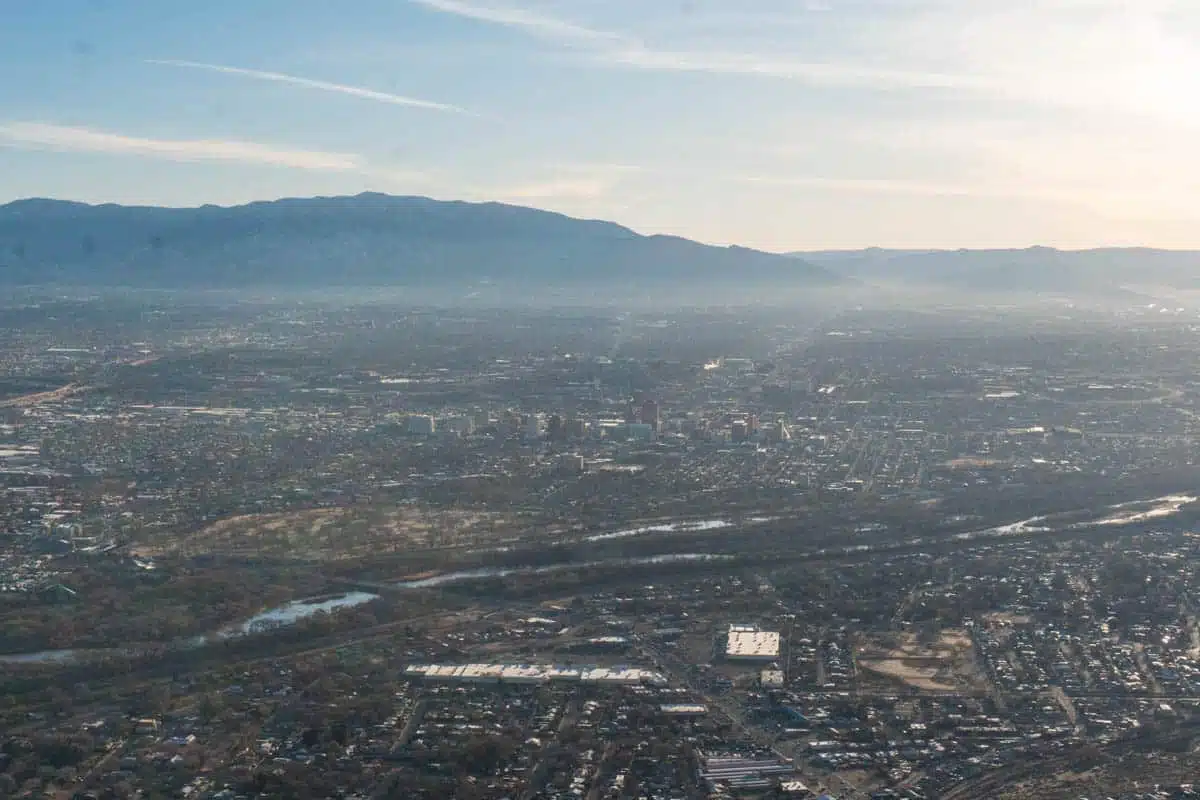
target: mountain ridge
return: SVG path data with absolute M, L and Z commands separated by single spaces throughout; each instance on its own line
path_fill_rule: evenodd
M 1070 294 L 1122 294 L 1132 287 L 1152 287 L 1181 290 L 1200 290 L 1200 251 L 1136 247 L 1102 247 L 1072 250 L 1037 245 L 1026 248 L 895 250 L 881 248 L 835 251 L 801 251 L 788 254 L 825 267 L 846 277 L 874 283 L 898 282 L 967 291 L 1011 291 Z
M 0 282 L 10 284 L 62 284 L 165 288 L 262 286 L 398 286 L 471 285 L 482 282 L 573 288 L 618 283 L 629 288 L 664 285 L 682 281 L 718 285 L 785 285 L 791 288 L 828 287 L 854 282 L 802 260 L 746 248 L 717 247 L 670 235 L 643 235 L 612 221 L 578 219 L 561 213 L 495 202 L 442 201 L 426 197 L 365 193 L 349 196 L 280 199 L 229 206 L 206 205 L 183 208 L 83 203 L 32 197 L 0 206 Z

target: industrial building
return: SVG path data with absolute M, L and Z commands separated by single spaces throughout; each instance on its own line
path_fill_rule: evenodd
M 728 659 L 763 661 L 772 661 L 778 658 L 780 653 L 780 636 L 779 632 L 763 631 L 754 626 L 730 625 L 727 638 L 726 655 Z
M 701 764 L 700 777 L 713 789 L 721 785 L 736 792 L 748 791 L 759 792 L 795 775 L 796 769 L 794 765 L 783 760 L 775 754 L 766 752 L 753 753 L 747 752 L 707 753 L 697 752 Z
M 486 664 L 467 664 L 463 665 L 411 665 L 404 670 L 407 676 L 447 682 L 508 683 L 542 683 L 556 680 L 586 683 L 665 685 L 667 681 L 661 673 L 639 668 L 623 667 L 572 667 L 548 665 Z

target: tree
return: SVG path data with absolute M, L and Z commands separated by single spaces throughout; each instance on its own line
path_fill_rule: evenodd
M 467 743 L 464 749 L 464 754 L 472 772 L 476 774 L 493 774 L 499 766 L 509 760 L 517 749 L 517 743 L 507 736 L 477 736 L 471 738 Z
M 209 691 L 203 694 L 199 699 L 197 708 L 200 719 L 206 724 L 210 724 L 218 719 L 225 708 L 225 698 L 218 692 Z

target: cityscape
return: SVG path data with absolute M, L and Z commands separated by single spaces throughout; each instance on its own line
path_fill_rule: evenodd
M 0 464 L 0 800 L 1200 800 L 1200 158 L 1200 0 L 356 0 L 352 2 L 99 0 L 0 1 Z
M 168 302 L 145 298 L 49 296 L 1 308 L 0 459 L 5 499 L 0 527 L 0 795 L 23 797 L 588 798 L 1179 798 L 1192 796 L 1200 704 L 1196 426 L 1200 400 L 1200 324 L 1141 306 L 1110 312 L 1055 309 L 807 312 L 761 308 L 634 312 L 576 309 L 416 308 L 385 303 Z

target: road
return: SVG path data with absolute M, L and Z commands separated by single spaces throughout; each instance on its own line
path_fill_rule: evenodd
M 85 774 L 74 781 L 72 788 L 65 788 L 57 791 L 56 796 L 59 800 L 66 800 L 71 797 L 77 792 L 88 787 L 89 782 L 99 774 L 112 761 L 119 758 L 124 752 L 127 740 L 123 738 L 111 743 L 108 752 L 97 761 Z
M 868 794 L 854 786 L 836 773 L 826 773 L 806 772 L 806 756 L 797 745 L 780 741 L 776 735 L 749 721 L 741 704 L 732 695 L 717 695 L 706 691 L 690 679 L 687 664 L 669 652 L 647 645 L 642 647 L 643 655 L 671 678 L 692 691 L 712 709 L 716 709 L 730 721 L 738 732 L 748 740 L 775 753 L 779 757 L 794 764 L 801 779 L 813 786 L 826 785 L 846 798 L 867 798 Z

